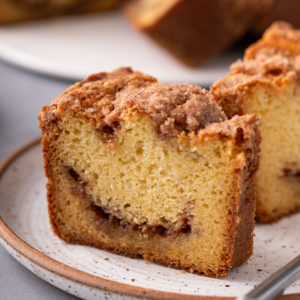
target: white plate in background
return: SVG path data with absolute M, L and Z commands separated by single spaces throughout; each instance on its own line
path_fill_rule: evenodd
M 133 68 L 152 75 L 165 82 L 186 82 L 200 84 L 204 86 L 208 86 L 218 79 L 226 75 L 230 64 L 242 55 L 243 51 L 233 50 L 213 59 L 205 65 L 195 69 L 184 66 L 165 50 L 159 46 L 144 34 L 133 29 L 123 15 L 119 11 L 99 14 L 66 17 L 0 27 L 0 57 L 9 62 L 45 74 L 72 80 L 80 80 L 92 73 L 103 71 L 111 71 L 121 66 L 132 66 Z

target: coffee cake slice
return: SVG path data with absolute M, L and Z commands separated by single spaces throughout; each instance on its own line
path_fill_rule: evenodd
M 258 198 L 256 215 L 259 221 L 266 222 L 276 221 L 282 217 L 300 211 L 300 30 L 296 30 L 286 23 L 279 22 L 272 25 L 266 32 L 261 40 L 249 47 L 242 62 L 238 61 L 231 66 L 231 71 L 228 76 L 215 83 L 211 89 L 214 99 L 221 105 L 228 117 L 252 113 L 261 117 L 261 132 L 262 136 L 260 168 L 257 175 L 258 181 Z
M 59 237 L 68 242 L 89 245 L 132 257 L 141 257 L 165 265 L 215 277 L 225 276 L 232 267 L 247 261 L 252 252 L 255 200 L 255 183 L 253 177 L 258 165 L 258 151 L 260 139 L 258 130 L 259 122 L 257 116 L 249 115 L 228 120 L 221 108 L 215 103 L 209 93 L 197 86 L 185 84 L 167 84 L 159 82 L 154 78 L 127 68 L 122 68 L 110 73 L 100 73 L 91 76 L 84 81 L 71 86 L 50 105 L 43 108 L 39 116 L 43 136 L 42 141 L 48 193 L 49 213 L 53 230 Z

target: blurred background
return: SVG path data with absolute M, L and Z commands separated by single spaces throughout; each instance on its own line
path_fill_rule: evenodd
M 112 0 L 0 0 L 0 160 L 4 159 L 11 151 L 41 134 L 38 128 L 37 115 L 43 105 L 47 104 L 73 82 L 84 78 L 89 74 L 102 71 L 110 71 L 121 66 L 129 66 L 152 75 L 165 82 L 186 82 L 200 85 L 207 88 L 215 81 L 228 73 L 230 64 L 242 57 L 247 46 L 257 40 L 272 23 L 279 20 L 289 22 L 296 28 L 300 28 L 300 0 L 136 0 L 132 1 Z M 21 266 L 0 247 L 0 299 L 71 299 L 75 298 L 41 280 Z

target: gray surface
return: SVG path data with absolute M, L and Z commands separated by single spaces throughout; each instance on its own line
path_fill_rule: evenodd
M 2 161 L 9 153 L 36 136 L 40 135 L 40 131 L 38 127 L 37 115 L 42 106 L 48 103 L 71 83 L 57 80 L 28 72 L 11 66 L 5 63 L 0 60 L 0 161 Z M 37 299 L 77 299 L 69 295 L 45 282 L 37 277 L 17 262 L 0 245 L 0 299 L 10 300 L 11 299 L 28 299 L 32 300 Z

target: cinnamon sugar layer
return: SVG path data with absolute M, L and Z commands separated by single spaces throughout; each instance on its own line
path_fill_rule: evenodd
M 78 173 L 71 167 L 66 167 L 66 172 L 73 182 L 71 192 L 72 193 L 79 196 L 82 202 L 83 206 L 92 210 L 96 213 L 98 217 L 97 222 L 99 226 L 106 224 L 112 225 L 114 227 L 122 229 L 126 231 L 138 232 L 150 234 L 157 234 L 163 237 L 168 235 L 187 234 L 191 233 L 191 227 L 189 223 L 192 217 L 186 212 L 179 224 L 174 224 L 170 226 L 166 227 L 165 224 L 154 224 L 150 225 L 146 223 L 138 224 L 127 221 L 119 218 L 115 216 L 109 212 L 102 206 L 102 207 L 94 203 L 93 198 L 88 193 L 87 189 L 88 183 L 83 181 Z

